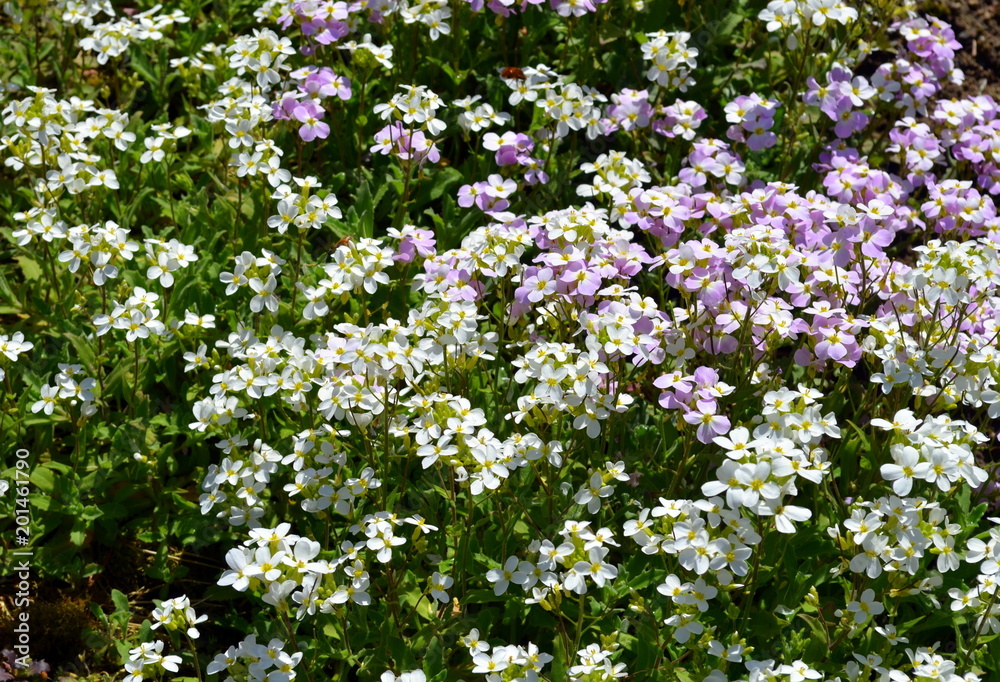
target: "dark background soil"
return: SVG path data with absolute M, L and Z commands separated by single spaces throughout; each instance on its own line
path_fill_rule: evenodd
M 948 85 L 942 94 L 946 97 L 964 97 L 986 94 L 1000 102 L 1000 0 L 929 0 L 921 5 L 923 10 L 948 22 L 953 26 L 957 39 L 964 47 L 957 57 L 957 65 L 964 71 L 966 79 L 962 86 Z

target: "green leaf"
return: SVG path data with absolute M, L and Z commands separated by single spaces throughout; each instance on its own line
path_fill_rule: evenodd
M 468 604 L 489 603 L 506 601 L 504 596 L 498 597 L 489 589 L 480 589 L 478 590 L 470 590 L 465 599 L 464 598 L 464 603 Z
M 91 521 L 101 517 L 104 513 L 102 509 L 93 505 L 88 505 L 81 510 L 80 517 L 84 520 Z
M 971 504 L 971 487 L 962 484 L 957 492 L 956 498 L 963 516 L 967 516 L 970 510 Z
M 148 83 L 153 84 L 158 81 L 158 76 L 153 71 L 153 67 L 150 61 L 145 58 L 142 50 L 132 50 L 129 55 L 130 59 L 130 66 Z
M 568 666 L 564 644 L 559 634 L 556 634 L 553 639 L 552 648 L 553 659 L 551 662 L 551 672 L 550 679 L 555 680 L 564 680 L 568 679 Z
M 51 469 L 44 466 L 40 466 L 35 468 L 29 477 L 30 482 L 40 491 L 46 493 L 51 493 L 55 487 L 55 478 Z
M 783 619 L 768 611 L 758 610 L 753 610 L 750 617 L 749 624 L 749 630 L 754 633 L 754 637 L 760 637 L 762 641 L 778 641 L 781 632 L 785 626 L 789 625 L 788 621 Z
M 95 374 L 97 365 L 96 357 L 91 347 L 90 343 L 81 337 L 70 333 L 63 334 L 69 341 L 72 346 L 76 357 L 85 367 L 91 375 Z
M 967 519 L 964 525 L 968 528 L 979 528 L 979 522 L 985 514 L 988 507 L 987 503 L 984 502 L 971 509 L 967 517 Z
M 835 465 L 839 464 L 839 472 L 844 490 L 850 490 L 849 484 L 856 482 L 858 471 L 859 453 L 861 446 L 861 441 L 856 438 L 847 438 L 837 454 Z
M 695 679 L 690 672 L 683 668 L 675 667 L 673 671 L 677 679 L 681 682 L 695 682 Z
M 435 201 L 462 181 L 463 177 L 462 173 L 458 170 L 452 167 L 447 167 L 435 173 L 434 180 L 429 189 L 428 193 L 430 200 Z
M 827 638 L 827 633 L 822 623 L 818 618 L 800 613 L 799 612 L 798 617 L 805 621 L 808 627 L 810 637 L 803 656 L 804 660 L 818 660 L 824 656 L 828 651 Z
M 131 647 L 129 643 L 122 641 L 116 641 L 115 645 L 120 657 L 119 665 L 123 665 L 130 660 L 129 653 Z
M 480 552 L 475 552 L 473 557 L 476 561 L 490 569 L 499 568 L 502 564 L 494 559 Z
M 384 618 L 381 630 L 383 650 L 388 652 L 391 656 L 395 665 L 399 669 L 406 669 L 412 666 L 413 653 L 405 640 L 396 632 L 392 618 Z
M 112 600 L 115 606 L 115 611 L 112 617 L 121 629 L 125 630 L 131 617 L 131 609 L 126 595 L 117 589 L 113 589 L 111 594 Z
M 0 272 L 0 294 L 2 294 L 5 300 L 12 305 L 16 306 L 15 310 L 20 310 L 19 299 L 18 297 L 13 291 L 3 272 Z
M 445 667 L 443 648 L 439 637 L 433 637 L 424 652 L 423 665 L 423 670 L 427 676 L 432 682 L 439 678 L 443 679 L 441 673 L 447 674 Z
M 69 534 L 69 542 L 76 547 L 83 547 L 87 540 L 88 531 L 87 524 L 83 522 L 83 519 L 78 518 Z
M 727 41 L 731 36 L 735 30 L 745 18 L 740 12 L 731 12 L 718 24 L 714 32 L 713 41 L 717 43 Z
M 135 422 L 126 422 L 118 428 L 112 441 L 110 451 L 113 462 L 117 463 L 123 460 L 130 460 L 135 452 L 143 452 L 145 431 Z
M 376 191 L 372 199 L 372 206 L 373 210 L 377 210 L 377 209 L 385 197 L 388 190 L 389 186 L 388 182 L 380 185 Z
M 108 626 L 109 622 L 107 616 L 98 604 L 92 602 L 90 605 L 90 609 L 95 618 L 103 625 Z
M 366 238 L 371 238 L 374 233 L 374 213 L 375 203 L 373 199 L 367 179 L 361 181 L 361 183 L 358 188 L 353 208 L 356 213 L 356 221 L 354 225 L 356 232 L 354 236 Z
M 14 258 L 18 263 L 26 281 L 34 281 L 40 279 L 43 275 L 42 269 L 36 261 L 27 256 L 19 255 Z

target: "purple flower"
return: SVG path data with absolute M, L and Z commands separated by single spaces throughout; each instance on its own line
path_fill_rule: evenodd
M 436 241 L 433 231 L 417 228 L 412 225 L 405 225 L 402 229 L 397 231 L 393 228 L 389 228 L 389 234 L 400 239 L 400 243 L 397 254 L 393 256 L 393 261 L 411 263 L 418 255 L 425 259 L 434 255 Z
M 566 266 L 560 276 L 560 281 L 575 289 L 575 293 L 587 297 L 593 296 L 601 289 L 603 278 L 597 270 L 589 268 L 583 260 L 573 262 Z
M 302 84 L 302 90 L 314 98 L 323 98 L 336 96 L 345 101 L 351 98 L 351 84 L 348 78 L 336 75 L 330 68 L 324 67 L 310 74 Z
M 612 105 L 606 109 L 606 118 L 604 123 L 606 132 L 611 132 L 618 129 L 628 131 L 649 126 L 653 110 L 648 100 L 649 91 L 645 90 L 638 91 L 630 89 L 624 89 L 619 93 L 611 94 Z
M 311 101 L 305 101 L 297 105 L 294 110 L 294 118 L 303 124 L 299 129 L 299 134 L 304 141 L 310 142 L 318 138 L 324 139 L 329 136 L 330 130 L 329 125 L 321 121 L 321 118 L 324 112 L 321 107 Z
M 404 160 L 414 159 L 419 165 L 428 161 L 435 163 L 440 160 L 440 153 L 433 141 L 426 137 L 422 131 L 416 131 L 411 135 L 401 122 L 397 121 L 384 127 L 374 135 L 376 144 L 369 148 L 371 152 L 386 155 L 392 155 Z
M 463 185 L 459 190 L 457 195 L 458 197 L 457 203 L 461 207 L 467 208 L 473 206 L 479 196 L 485 193 L 486 182 L 477 182 L 472 185 Z
M 731 424 L 727 416 L 716 414 L 717 405 L 715 400 L 698 400 L 695 409 L 689 409 L 683 416 L 684 421 L 697 427 L 696 436 L 699 441 L 706 444 L 712 442 L 713 438 L 726 434 L 730 430 Z

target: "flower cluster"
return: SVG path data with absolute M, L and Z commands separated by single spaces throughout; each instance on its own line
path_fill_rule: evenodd
M 163 672 L 177 673 L 182 660 L 180 656 L 174 655 L 163 655 L 164 644 L 163 640 L 141 644 L 129 651 L 129 660 L 125 663 L 124 668 L 127 674 L 125 678 L 126 682 L 142 682 L 146 677 Z M 146 669 L 151 667 L 155 673 Z
M 777 100 L 767 100 L 754 93 L 748 96 L 741 95 L 725 106 L 726 120 L 732 124 L 727 131 L 727 137 L 732 141 L 746 144 L 749 150 L 756 151 L 772 147 L 777 143 L 777 136 L 773 131 L 775 111 L 780 104 Z
M 80 365 L 38 359 L 21 331 L 0 336 L 0 380 L 24 369 L 30 402 L 3 399 L 4 416 L 29 404 L 37 422 L 127 412 L 146 440 L 116 476 L 175 472 L 141 452 L 175 452 L 156 441 L 181 433 L 219 457 L 200 471 L 200 511 L 233 536 L 218 583 L 265 607 L 246 640 L 215 657 L 207 672 L 233 682 L 294 682 L 308 656 L 383 682 L 441 680 L 437 659 L 491 682 L 538 682 L 551 661 L 569 681 L 592 682 L 662 670 L 686 680 L 978 680 L 983 636 L 1000 635 L 1000 519 L 985 516 L 994 475 L 984 458 L 1000 408 L 1000 214 L 1000 105 L 986 94 L 941 100 L 945 83 L 961 84 L 954 29 L 903 4 L 869 3 L 878 44 L 860 41 L 860 4 L 842 0 L 773 0 L 756 16 L 769 36 L 747 25 L 731 73 L 718 52 L 743 10 L 691 31 L 667 30 L 709 19 L 698 3 L 678 3 L 684 19 L 628 42 L 604 22 L 626 3 L 597 0 L 370 0 L 263 0 L 219 46 L 200 31 L 164 45 L 142 97 L 200 107 L 201 116 L 156 123 L 100 103 L 134 101 L 138 77 L 84 99 L 36 86 L 6 86 L 0 154 L 20 189 L 10 197 L 16 291 L 0 278 L 8 313 L 54 304 L 65 314 L 57 325 L 23 314 L 32 339 L 72 338 Z M 83 61 L 102 65 L 131 53 L 145 72 L 150 42 L 188 18 L 179 12 L 116 10 L 105 1 L 57 0 L 64 21 L 83 29 Z M 296 619 L 333 641 L 351 641 L 376 618 L 382 643 L 411 636 L 443 650 L 476 619 L 484 632 L 498 603 L 509 626 L 531 628 L 513 643 L 480 640 L 478 628 L 422 669 L 396 652 L 333 651 L 323 638 L 292 650 L 270 628 Z M 914 612 L 942 604 L 970 650 L 953 660 L 924 646 L 901 652 Z M 489 44 L 470 69 L 463 54 L 400 59 L 401 39 L 455 47 L 468 37 L 518 41 L 501 63 Z M 200 640 L 199 617 L 187 595 L 157 603 L 150 617 L 159 634 Z M 183 410 L 164 415 L 148 396 L 171 352 L 184 360 Z M 156 642 L 131 649 L 126 682 L 178 672 L 181 659 Z M 124 351 L 135 353 L 129 391 L 107 362 Z M 504 19 L 534 5 L 548 14 L 539 24 Z M 552 623 L 554 655 L 527 641 Z M 612 85 L 603 76 L 629 61 L 637 66 Z M 122 436 L 87 433 L 118 452 Z M 529 53 L 534 67 L 499 66 Z M 696 82 L 699 59 L 714 71 Z
M 663 390 L 658 399 L 660 405 L 667 409 L 679 409 L 685 422 L 697 427 L 696 435 L 699 441 L 706 443 L 712 442 L 715 437 L 726 434 L 731 428 L 730 420 L 724 415 L 718 414 L 718 399 L 731 394 L 735 387 L 720 381 L 718 371 L 708 367 L 698 367 L 693 374 L 686 376 L 679 372 L 663 375 L 654 380 L 653 385 Z
M 118 265 L 124 261 L 131 261 L 139 248 L 138 244 L 128 239 L 129 231 L 112 221 L 107 221 L 104 225 L 97 224 L 90 226 L 83 224 L 69 228 L 65 234 L 71 248 L 60 253 L 58 258 L 60 262 L 66 263 L 69 271 L 74 274 L 83 262 L 87 262 L 94 284 L 102 287 L 108 280 L 118 277 L 120 271 Z
M 182 630 L 190 639 L 196 639 L 200 637 L 200 632 L 195 626 L 200 623 L 204 622 L 209 618 L 205 615 L 198 616 L 191 606 L 189 598 L 185 595 L 179 597 L 162 601 L 152 612 L 152 630 L 163 626 L 166 631 Z
M 258 643 L 255 635 L 250 635 L 237 645 L 231 647 L 224 653 L 218 654 L 205 670 L 208 675 L 225 674 L 222 682 L 293 682 L 297 677 L 296 667 L 301 663 L 303 656 L 302 652 L 289 653 L 285 651 L 286 644 L 281 639 L 273 638 L 266 644 Z
M 492 126 L 502 126 L 510 122 L 512 116 L 505 112 L 498 112 L 488 103 L 480 103 L 483 98 L 479 95 L 475 96 L 454 100 L 451 105 L 462 110 L 458 117 L 458 124 L 465 132 L 480 132 Z
M 119 57 L 127 51 L 131 43 L 150 40 L 155 41 L 163 39 L 163 32 L 178 23 L 187 23 L 190 19 L 180 9 L 169 13 L 161 13 L 162 5 L 158 4 L 146 11 L 124 16 L 104 23 L 94 23 L 93 19 L 99 11 L 103 10 L 113 16 L 113 11 L 109 11 L 110 5 L 102 7 L 100 3 L 84 3 L 90 11 L 82 11 L 77 3 L 72 3 L 74 7 L 68 7 L 62 18 L 69 23 L 80 23 L 91 32 L 78 43 L 82 49 L 95 53 L 98 64 L 106 64 L 109 59 Z
M 437 163 L 441 158 L 433 138 L 441 134 L 446 128 L 445 123 L 437 117 L 437 112 L 444 104 L 439 97 L 425 86 L 411 86 L 402 86 L 403 92 L 395 94 L 389 102 L 377 105 L 373 111 L 382 120 L 391 122 L 375 134 L 376 143 L 370 150 L 385 155 L 392 155 L 400 159 L 421 164 L 427 161 Z
M 847 25 L 858 19 L 858 10 L 843 0 L 771 0 L 758 16 L 761 21 L 766 22 L 766 30 L 771 33 L 780 33 L 786 36 L 786 40 L 790 49 L 796 49 L 800 46 L 798 38 L 801 33 L 809 31 L 813 27 L 823 27 L 827 22 Z
M 0 363 L 4 364 L 16 362 L 21 354 L 28 353 L 34 346 L 33 342 L 25 341 L 24 333 L 15 331 L 12 335 L 0 334 Z M 0 366 L 0 381 L 6 377 L 6 373 L 4 368 Z
M 60 191 L 75 195 L 93 188 L 118 189 L 117 174 L 110 168 L 97 166 L 102 160 L 102 155 L 94 153 L 100 140 L 112 140 L 116 149 L 125 150 L 134 136 L 124 131 L 129 122 L 128 115 L 117 110 L 96 107 L 94 101 L 81 99 L 57 100 L 54 96 L 55 90 L 33 86 L 26 86 L 32 96 L 21 99 L 12 99 L 3 110 L 3 125 L 13 125 L 16 129 L 13 135 L 0 139 L 0 152 L 5 152 L 4 165 L 14 170 L 41 167 L 47 172 L 32 185 L 39 198 L 35 209 L 14 215 L 19 222 L 39 222 L 42 227 L 35 227 L 18 237 L 24 243 L 30 242 L 32 233 L 42 235 L 54 230 L 54 236 L 61 236 L 63 231 L 51 205 Z
M 591 184 L 577 186 L 577 192 L 579 196 L 587 198 L 594 197 L 599 199 L 619 193 L 626 193 L 635 186 L 640 188 L 652 179 L 642 163 L 637 160 L 628 158 L 624 153 L 614 151 L 610 154 L 601 154 L 594 162 L 581 164 L 580 170 L 586 174 L 596 174 Z
M 95 414 L 97 409 L 94 404 L 95 398 L 93 390 L 97 385 L 96 378 L 83 376 L 83 366 L 60 363 L 58 373 L 54 376 L 52 385 L 43 385 L 40 390 L 40 399 L 31 406 L 31 411 L 36 414 L 41 412 L 47 415 L 52 415 L 56 406 L 62 401 L 67 401 L 71 406 L 75 406 L 79 401 L 81 416 L 89 416 Z
M 647 79 L 662 87 L 679 90 L 684 92 L 695 83 L 690 73 L 697 65 L 696 59 L 700 51 L 688 45 L 692 35 L 687 32 L 667 32 L 662 30 L 654 33 L 647 33 L 641 46 L 643 59 L 650 63 L 647 72 Z
M 336 195 L 323 189 L 314 177 L 303 178 L 292 177 L 296 189 L 287 184 L 279 184 L 271 196 L 278 202 L 276 207 L 278 212 L 267 219 L 268 227 L 276 230 L 280 234 L 284 234 L 292 225 L 299 230 L 319 230 L 330 218 L 339 219 L 343 216 Z
M 973 487 L 978 487 L 987 481 L 988 473 L 976 464 L 972 448 L 989 440 L 968 422 L 953 419 L 945 415 L 918 420 L 909 409 L 896 412 L 891 422 L 884 419 L 872 419 L 872 425 L 891 433 L 889 441 L 889 449 L 893 462 L 881 465 L 880 472 L 885 480 L 892 482 L 893 491 L 900 496 L 909 495 L 915 481 L 924 481 L 948 493 L 960 480 Z
M 996 601 L 997 591 L 1000 587 L 1000 519 L 990 516 L 989 521 L 994 525 L 990 528 L 987 541 L 974 537 L 968 539 L 965 561 L 971 564 L 979 564 L 975 586 L 966 592 L 956 589 L 950 590 L 948 596 L 952 598 L 951 610 L 956 611 L 968 610 L 976 614 L 973 624 L 977 631 L 1000 634 L 1000 605 Z
M 173 126 L 169 124 L 155 124 L 151 127 L 155 135 L 146 137 L 143 142 L 145 149 L 139 159 L 141 164 L 164 161 L 167 153 L 171 148 L 176 146 L 177 141 L 191 135 L 191 130 L 183 126 Z M 135 134 L 123 130 L 120 123 L 112 126 L 112 134 L 115 144 L 122 150 L 135 139 Z
M 144 240 L 147 260 L 151 263 L 145 275 L 150 281 L 157 281 L 165 288 L 171 287 L 175 280 L 173 273 L 189 266 L 200 258 L 192 246 L 184 244 L 175 239 L 165 240 L 152 238 Z
M 285 260 L 265 249 L 259 258 L 246 250 L 234 258 L 235 263 L 233 271 L 219 273 L 220 281 L 227 285 L 226 295 L 232 295 L 241 288 L 248 287 L 254 292 L 250 305 L 252 312 L 258 313 L 265 309 L 273 313 L 277 312 L 279 300 L 275 293 L 277 285 L 277 276 L 281 274 Z
M 491 647 L 487 642 L 480 640 L 479 629 L 472 629 L 468 634 L 460 638 L 461 644 L 468 649 L 474 666 L 471 672 L 484 675 L 485 682 L 536 682 L 545 665 L 553 660 L 553 656 L 540 651 L 537 645 L 529 642 L 527 646 L 515 645 L 495 645 Z
M 534 562 L 518 560 L 516 556 L 509 557 L 501 568 L 489 570 L 486 574 L 487 580 L 493 584 L 494 593 L 498 596 L 504 594 L 511 583 L 518 585 L 526 592 L 531 591 L 533 603 L 542 603 L 548 599 L 559 599 L 562 593 L 569 592 L 581 595 L 588 593 L 588 581 L 598 589 L 614 581 L 619 571 L 615 564 L 606 560 L 612 548 L 619 546 L 611 530 L 604 527 L 593 530 L 589 521 L 565 520 L 563 529 L 559 533 L 562 539 L 554 541 L 549 539 L 532 541 L 529 552 L 538 556 Z
M 618 648 L 617 644 L 613 645 L 609 649 L 595 643 L 588 646 L 576 652 L 577 658 L 577 663 L 569 668 L 568 673 L 572 682 L 608 682 L 612 680 L 624 678 L 628 676 L 627 666 L 623 663 L 614 663 L 611 659 L 614 653 Z
M 880 76 L 876 81 L 881 87 L 881 91 L 868 82 L 864 76 L 854 76 L 850 70 L 835 64 L 827 74 L 827 83 L 822 86 L 811 76 L 808 80 L 808 90 L 803 95 L 803 101 L 812 106 L 818 106 L 823 114 L 834 123 L 834 133 L 839 138 L 845 139 L 862 130 L 868 125 L 870 118 L 863 110 L 872 99 L 877 95 L 884 100 L 893 92 L 899 90 L 899 85 L 891 81 L 886 81 Z
M 155 305 L 159 299 L 159 295 L 136 286 L 124 303 L 113 301 L 111 313 L 94 315 L 93 322 L 98 336 L 102 336 L 112 329 L 125 331 L 125 340 L 131 344 L 141 338 L 145 339 L 153 335 L 163 335 L 167 329 L 159 317 L 161 311 Z
M 540 159 L 530 156 L 536 145 L 528 135 L 508 131 L 500 135 L 491 132 L 486 134 L 483 139 L 483 148 L 495 152 L 494 157 L 496 164 L 502 167 L 519 165 L 524 173 L 524 181 L 530 185 L 548 183 L 549 177 L 544 168 L 544 164 Z
M 351 84 L 349 79 L 337 75 L 328 66 L 317 69 L 308 67 L 292 72 L 291 76 L 300 79 L 298 90 L 294 93 L 287 93 L 274 105 L 272 116 L 276 119 L 294 120 L 302 124 L 298 131 L 302 141 L 311 142 L 318 138 L 325 139 L 330 135 L 330 126 L 322 121 L 325 111 L 322 105 L 323 99 L 335 96 L 341 100 L 349 100 L 351 96 Z

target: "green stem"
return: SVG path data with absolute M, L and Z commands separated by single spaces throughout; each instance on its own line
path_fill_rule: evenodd
M 976 650 L 976 646 L 982 632 L 992 609 L 997 599 L 998 594 L 1000 594 L 1000 590 L 995 588 L 988 603 L 972 640 L 963 653 L 962 667 L 966 666 L 972 653 Z
M 740 620 L 739 626 L 736 631 L 739 636 L 746 636 L 745 629 L 753 602 L 754 593 L 756 589 L 760 563 L 760 557 L 766 537 L 763 531 L 762 522 L 758 516 L 757 530 L 761 537 L 759 544 L 754 549 L 754 558 L 752 570 L 751 579 L 744 591 L 744 603 Z
M 133 384 L 132 397 L 130 407 L 130 414 L 133 419 L 135 416 L 135 407 L 137 395 L 137 391 L 139 382 L 139 360 L 138 337 L 134 342 L 134 361 Z
M 199 682 L 203 679 L 200 663 L 198 656 L 197 650 L 193 642 L 185 631 L 184 636 L 191 651 L 193 660 L 194 667 L 196 672 L 196 676 Z

